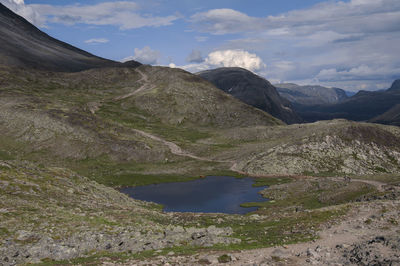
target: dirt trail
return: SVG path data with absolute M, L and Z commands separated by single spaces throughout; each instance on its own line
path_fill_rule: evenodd
M 223 162 L 221 161 L 217 161 L 210 159 L 202 157 L 197 156 L 189 152 L 183 150 L 176 144 L 151 134 L 137 129 L 133 129 L 135 132 L 143 136 L 160 142 L 169 148 L 171 152 L 172 153 L 176 155 L 181 156 L 187 157 L 203 161 L 218 162 Z
M 143 83 L 139 88 L 134 91 L 124 95 L 119 96 L 114 98 L 115 101 L 122 100 L 132 96 L 146 89 L 152 89 L 155 87 L 153 86 L 147 86 L 148 84 L 148 75 L 144 73 L 140 70 L 136 68 L 135 71 L 136 71 L 141 75 L 141 79 L 136 82 L 143 82 Z

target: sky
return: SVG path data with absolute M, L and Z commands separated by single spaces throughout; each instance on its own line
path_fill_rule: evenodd
M 102 57 L 119 61 L 123 61 L 133 59 L 145 64 L 179 67 L 194 73 L 199 71 L 220 67 L 243 67 L 267 79 L 272 83 L 292 82 L 302 85 L 317 84 L 329 87 L 337 87 L 351 91 L 384 89 L 389 87 L 394 80 L 400 78 L 400 0 L 394 0 L 210 0 L 143 0 L 123 1 L 101 0 L 0 0 L 4 4 L 51 36 Z

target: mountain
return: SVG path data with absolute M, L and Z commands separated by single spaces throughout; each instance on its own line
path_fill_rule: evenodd
M 0 55 L 8 54 L 8 60 L 0 66 L 0 265 L 52 264 L 93 265 L 120 263 L 127 265 L 178 264 L 197 265 L 225 262 L 244 253 L 229 253 L 236 250 L 288 245 L 318 238 L 320 228 L 329 228 L 322 234 L 328 236 L 337 229 L 342 232 L 344 223 L 354 233 L 352 222 L 360 220 L 359 210 L 372 210 L 376 217 L 365 211 L 362 216 L 374 220 L 363 227 L 363 241 L 377 240 L 392 249 L 384 253 L 396 255 L 398 250 L 387 244 L 388 235 L 396 235 L 399 205 L 400 127 L 338 120 L 289 125 L 261 110 L 244 103 L 200 77 L 179 69 L 144 65 L 133 67 L 121 64 L 111 65 L 97 58 L 98 65 L 68 59 L 64 53 L 81 58 L 86 54 L 69 46 L 57 47 L 57 41 L 47 36 L 41 43 L 42 47 L 56 47 L 61 51 L 48 54 L 21 46 L 18 38 L 10 39 L 7 46 L 0 45 Z M 256 189 L 267 199 L 261 202 L 246 202 L 243 206 L 259 208 L 250 215 L 163 212 L 161 205 L 135 200 L 120 192 L 119 188 L 124 187 L 193 180 L 207 175 L 212 179 L 218 176 L 240 176 L 259 175 L 254 184 L 268 187 Z M 260 97 L 274 107 L 287 107 L 274 88 L 265 80 L 241 70 L 232 75 L 234 83 L 256 91 L 251 97 Z M 23 36 L 35 33 L 27 23 L 15 23 L 13 30 Z M 188 183 L 194 185 L 188 192 L 208 198 L 207 191 L 199 190 L 195 183 Z M 298 264 L 309 259 L 305 245 L 301 257 L 288 258 Z M 225 184 L 222 190 L 238 197 L 241 192 Z M 11 52 L 12 41 L 27 57 L 18 59 L 18 50 Z M 274 265 L 278 260 L 267 254 L 261 261 Z M 349 253 L 338 253 L 335 242 L 331 253 L 344 259 Z M 378 248 L 370 257 L 374 261 L 382 257 Z M 346 231 L 336 235 L 336 243 L 341 244 Z M 254 254 L 239 262 L 254 264 Z M 333 222 L 343 217 L 348 220 L 332 228 Z M 355 242 L 347 245 L 350 253 L 361 242 Z M 2 23 L 0 31 L 6 33 L 9 25 Z M 381 260 L 390 263 L 396 259 L 387 256 Z M 380 219 L 383 208 L 386 219 Z M 342 178 L 350 174 L 355 178 Z M 318 242 L 310 244 L 317 248 Z M 65 60 L 67 67 L 60 65 Z
M 337 88 L 328 88 L 320 86 L 314 85 L 309 85 L 301 86 L 296 84 L 288 83 L 282 83 L 280 84 L 274 84 L 278 91 L 281 96 L 289 100 L 290 102 L 305 105 L 328 104 L 332 104 L 340 102 L 348 98 L 347 94 L 344 90 Z
M 16 14 L 0 3 L 0 41 L 1 45 L 0 54 L 0 65 L 4 65 L 18 67 L 31 68 L 54 71 L 74 72 L 92 68 L 106 67 L 129 66 L 137 67 L 140 63 L 133 61 L 124 64 L 98 57 L 68 44 L 53 38 L 41 31 L 26 20 L 20 16 Z
M 396 91 L 400 91 L 400 79 L 398 79 L 394 81 L 391 86 L 388 90 L 389 91 L 393 91 L 391 92 Z
M 298 104 L 293 105 L 295 109 L 306 122 L 311 122 L 319 120 L 327 120 L 337 118 L 343 118 L 356 121 L 367 121 L 388 111 L 400 102 L 400 95 L 399 82 L 397 79 L 388 90 L 378 91 L 360 91 L 353 96 L 337 104 L 319 105 L 310 106 Z
M 345 92 L 347 96 L 348 97 L 352 97 L 353 96 L 358 92 L 352 91 L 345 91 Z
M 398 104 L 396 105 L 384 113 L 369 120 L 371 122 L 391 125 L 400 126 L 400 104 Z
M 230 94 L 236 98 L 248 104 L 264 111 L 284 121 L 289 124 L 293 123 L 297 123 L 301 121 L 297 114 L 291 109 L 290 103 L 280 97 L 275 87 L 270 84 L 267 80 L 256 75 L 249 71 L 242 68 L 230 67 L 225 67 L 216 69 L 203 71 L 196 74 L 207 80 L 225 92 Z

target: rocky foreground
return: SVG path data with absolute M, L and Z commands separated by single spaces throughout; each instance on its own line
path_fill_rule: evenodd
M 260 193 L 271 201 L 246 204 L 250 206 L 258 206 L 259 210 L 249 215 L 242 215 L 179 213 L 163 213 L 158 205 L 134 200 L 112 188 L 97 183 L 64 168 L 46 167 L 28 162 L 15 160 L 0 160 L 0 265 L 19 265 L 29 263 L 48 263 L 60 265 L 73 264 L 103 264 L 140 265 L 154 264 L 191 265 L 198 264 L 269 265 L 398 265 L 400 261 L 400 189 L 399 176 L 388 175 L 353 178 L 327 177 L 282 177 L 257 179 L 255 185 L 270 185 Z
M 46 168 L 26 162 L 8 161 L 0 161 L 0 265 L 17 265 L 25 263 L 39 263 L 46 259 L 57 261 L 83 257 L 100 252 L 116 252 L 133 254 L 149 250 L 155 250 L 179 246 L 183 244 L 195 247 L 208 247 L 218 244 L 227 245 L 240 242 L 240 239 L 230 237 L 233 232 L 231 227 L 199 226 L 195 227 L 191 226 L 182 227 L 170 224 L 170 215 L 161 213 L 157 205 L 134 200 L 114 189 L 99 184 L 68 170 L 61 168 Z
M 278 246 L 267 248 L 236 252 L 222 252 L 200 253 L 189 256 L 177 256 L 171 252 L 168 256 L 159 256 L 155 258 L 143 261 L 137 260 L 131 260 L 124 263 L 117 263 L 123 265 L 193 265 L 197 264 L 210 265 L 221 265 L 225 264 L 234 265 L 400 265 L 400 229 L 399 225 L 400 209 L 400 200 L 393 201 L 380 201 L 359 203 L 354 206 L 342 222 L 335 224 L 327 224 L 325 228 L 319 232 L 319 239 L 306 243 Z M 103 265 L 111 265 L 116 264 L 109 260 L 104 260 Z

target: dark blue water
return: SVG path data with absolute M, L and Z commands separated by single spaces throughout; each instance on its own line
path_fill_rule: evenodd
M 205 178 L 187 182 L 167 183 L 152 185 L 124 188 L 120 191 L 127 194 L 133 198 L 141 200 L 155 202 L 164 205 L 164 211 L 183 212 L 227 213 L 232 214 L 243 214 L 257 209 L 256 207 L 246 208 L 240 207 L 240 203 L 265 201 L 267 200 L 257 193 L 265 187 L 252 187 L 253 181 L 251 178 L 237 178 L 225 176 L 209 176 Z

